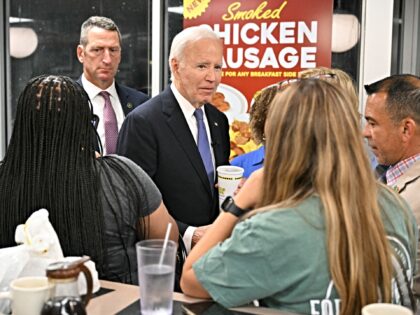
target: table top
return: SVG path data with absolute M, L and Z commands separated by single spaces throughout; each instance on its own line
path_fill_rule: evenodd
M 139 300 L 139 287 L 137 286 L 102 280 L 100 280 L 101 288 L 104 289 L 108 289 L 109 291 L 92 299 L 87 306 L 87 313 L 90 315 L 94 315 L 115 314 L 123 310 L 133 303 Z M 233 309 L 241 312 L 253 314 L 282 315 L 294 315 L 291 313 L 266 308 L 248 307 L 241 307 Z M 205 300 L 189 297 L 180 293 L 174 292 L 174 300 L 176 301 L 190 303 L 198 302 Z

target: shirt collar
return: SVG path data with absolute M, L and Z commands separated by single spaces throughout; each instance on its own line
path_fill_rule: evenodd
M 98 87 L 92 83 L 86 78 L 84 74 L 83 74 L 81 79 L 83 87 L 86 92 L 91 100 L 97 96 L 101 91 L 106 91 L 113 97 L 117 99 L 118 98 L 118 94 L 116 90 L 115 83 L 115 79 L 113 82 L 106 90 L 103 90 Z
M 196 108 L 179 92 L 174 83 L 172 83 L 170 87 L 182 111 L 185 117 L 192 117 L 194 114 Z
M 392 166 L 386 171 L 386 175 L 387 185 L 390 186 L 394 186 L 396 183 L 397 179 L 403 175 L 416 161 L 420 160 L 420 153 L 403 160 Z

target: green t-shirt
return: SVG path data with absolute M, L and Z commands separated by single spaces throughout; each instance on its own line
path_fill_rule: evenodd
M 214 247 L 194 264 L 193 268 L 199 281 L 215 301 L 227 307 L 241 306 L 258 299 L 267 307 L 305 314 L 334 314 L 339 315 L 340 300 L 334 287 L 328 266 L 325 227 L 322 205 L 318 196 L 311 196 L 294 208 L 260 213 L 236 225 L 230 238 Z M 404 247 L 397 251 L 406 255 L 406 272 L 412 278 L 416 252 L 417 228 L 414 217 L 410 214 L 406 215 L 398 203 L 382 196 L 381 202 L 385 227 L 387 232 L 398 245 Z

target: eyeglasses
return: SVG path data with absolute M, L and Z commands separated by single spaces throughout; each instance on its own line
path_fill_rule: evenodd
M 326 73 L 324 74 L 319 74 L 312 76 L 304 78 L 296 78 L 288 79 L 281 81 L 277 83 L 278 87 L 279 92 L 291 84 L 295 83 L 305 79 L 335 79 L 336 77 L 336 75 L 332 73 Z
M 293 83 L 298 82 L 302 79 L 298 78 L 294 78 L 292 79 L 288 79 L 281 81 L 277 83 L 278 87 L 279 92 L 280 91 L 284 89 L 288 86 L 292 84 Z
M 319 74 L 307 77 L 309 80 L 310 78 L 317 79 L 332 79 L 336 78 L 336 74 L 332 73 L 323 73 Z

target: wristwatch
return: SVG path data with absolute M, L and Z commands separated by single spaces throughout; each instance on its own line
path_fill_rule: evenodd
M 243 215 L 244 213 L 249 211 L 249 209 L 242 209 L 235 204 L 234 200 L 231 196 L 227 196 L 229 197 L 226 197 L 221 206 L 221 208 L 223 211 L 231 213 L 237 217 L 239 217 Z

